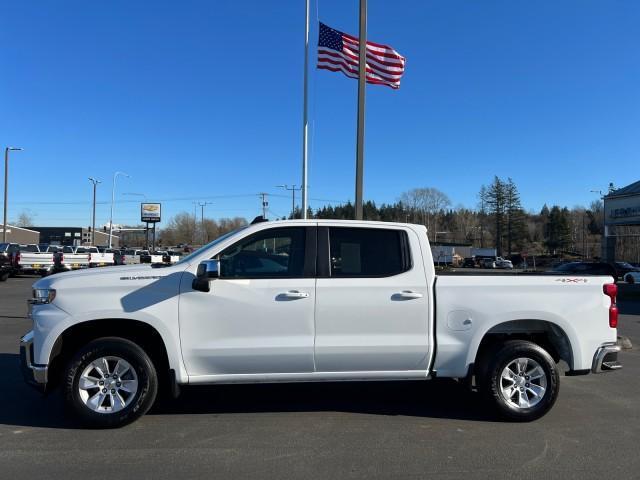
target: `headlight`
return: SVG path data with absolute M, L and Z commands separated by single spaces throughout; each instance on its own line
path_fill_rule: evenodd
M 35 304 L 47 304 L 51 303 L 54 299 L 56 295 L 56 289 L 33 289 L 32 299 L 30 299 L 30 303 Z

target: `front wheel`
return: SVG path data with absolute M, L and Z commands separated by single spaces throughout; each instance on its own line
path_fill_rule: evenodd
M 128 424 L 146 413 L 154 403 L 158 388 L 157 373 L 151 360 L 144 350 L 129 340 L 114 337 L 94 340 L 81 349 L 66 368 L 65 397 L 67 406 L 79 417 L 82 422 L 90 426 L 103 428 L 118 427 Z
M 515 340 L 506 342 L 499 348 L 491 361 L 485 381 L 486 388 L 484 390 L 489 400 L 496 408 L 501 416 L 514 421 L 531 421 L 541 417 L 549 411 L 556 401 L 559 391 L 559 374 L 554 361 L 547 351 L 538 345 L 528 341 Z
M 626 282 L 630 284 L 634 284 L 635 282 L 635 280 L 633 276 L 629 274 L 627 274 L 625 278 Z

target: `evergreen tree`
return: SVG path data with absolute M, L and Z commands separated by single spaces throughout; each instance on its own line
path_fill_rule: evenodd
M 565 249 L 571 243 L 571 234 L 569 218 L 569 212 L 566 207 L 562 209 L 557 206 L 553 206 L 550 210 L 545 228 L 545 244 L 550 253 L 555 253 L 559 250 Z
M 515 184 L 511 178 L 510 177 L 504 185 L 505 191 L 505 209 L 507 220 L 507 251 L 510 256 L 514 243 L 520 243 L 525 236 L 524 220 L 524 214 L 521 203 L 519 193 Z
M 506 184 L 495 175 L 493 183 L 486 188 L 486 206 L 488 214 L 493 218 L 495 230 L 495 235 L 494 235 L 497 254 L 498 256 L 502 256 L 502 244 L 506 213 Z

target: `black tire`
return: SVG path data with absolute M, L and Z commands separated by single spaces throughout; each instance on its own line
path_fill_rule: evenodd
M 522 340 L 511 340 L 498 346 L 491 359 L 484 378 L 482 391 L 501 417 L 514 421 L 531 421 L 539 418 L 546 414 L 554 404 L 559 394 L 559 374 L 555 362 L 546 350 L 534 343 Z M 521 357 L 532 361 L 529 365 L 537 363 L 544 373 L 544 379 L 529 380 L 529 375 L 526 380 L 532 383 L 522 384 L 514 390 L 513 397 L 509 398 L 503 393 L 503 386 L 506 388 L 511 386 L 511 380 L 502 380 L 502 374 L 505 368 Z M 533 387 L 539 387 L 543 380 L 546 385 L 542 396 L 539 400 L 534 392 Z M 528 407 L 515 405 L 523 395 L 525 399 L 525 406 L 530 399 L 532 406 Z M 526 375 L 522 375 L 513 382 L 513 389 L 517 382 L 524 382 Z M 523 394 L 515 390 L 523 390 Z
M 10 275 L 10 272 L 4 272 L 0 274 L 0 282 L 6 282 Z
M 65 372 L 64 393 L 66 405 L 73 414 L 85 425 L 98 428 L 114 428 L 123 426 L 134 421 L 143 415 L 153 406 L 158 390 L 158 380 L 155 368 L 151 360 L 144 350 L 134 343 L 126 339 L 115 337 L 106 337 L 92 341 L 80 350 L 70 362 Z M 120 411 L 109 413 L 100 413 L 93 410 L 85 404 L 80 395 L 79 382 L 83 371 L 95 360 L 103 357 L 118 357 L 129 363 L 137 376 L 137 389 L 130 402 Z
M 627 283 L 630 284 L 634 284 L 635 282 L 635 280 L 633 276 L 631 275 L 627 275 L 626 280 Z

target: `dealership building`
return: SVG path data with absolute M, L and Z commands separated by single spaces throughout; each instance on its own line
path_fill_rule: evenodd
M 76 227 L 30 227 L 40 233 L 40 243 L 46 244 L 76 246 L 92 244 L 92 233 L 90 228 Z M 101 230 L 96 229 L 95 234 L 95 242 L 96 246 L 104 246 L 109 244 L 109 233 Z M 115 248 L 119 246 L 119 237 L 113 235 L 112 240 L 112 246 Z
M 616 246 L 618 235 L 616 228 L 622 226 L 640 226 L 640 181 L 612 191 L 604 197 L 604 230 L 602 246 L 602 256 L 604 261 L 609 262 L 613 262 L 616 258 Z

